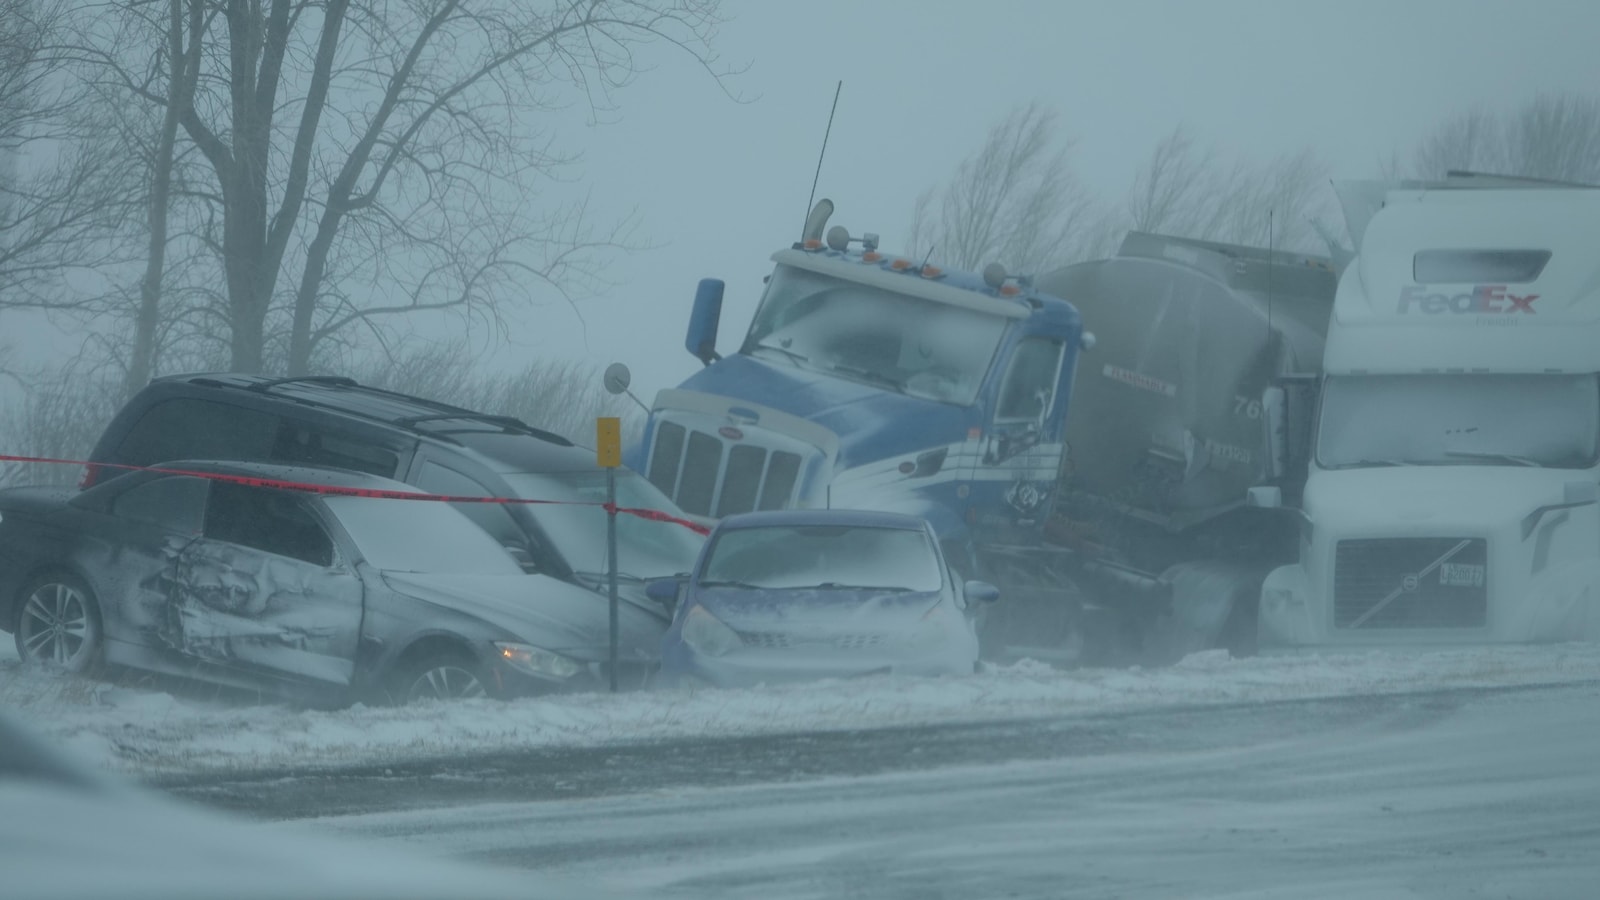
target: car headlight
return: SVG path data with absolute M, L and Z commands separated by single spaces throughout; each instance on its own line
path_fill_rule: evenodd
M 696 605 L 686 615 L 681 633 L 683 641 L 694 650 L 709 656 L 722 656 L 742 645 L 742 640 L 734 630 L 701 607 Z
M 505 642 L 496 642 L 495 646 L 501 661 L 520 671 L 539 677 L 560 680 L 569 679 L 584 668 L 579 662 L 553 652 L 526 644 Z

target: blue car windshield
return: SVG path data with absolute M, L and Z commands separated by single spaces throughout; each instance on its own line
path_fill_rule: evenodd
M 881 527 L 830 525 L 796 525 L 729 529 L 715 537 L 699 579 L 703 583 L 726 583 L 765 589 L 829 588 L 880 588 L 925 592 L 940 590 L 943 580 L 939 560 L 931 540 L 921 531 Z

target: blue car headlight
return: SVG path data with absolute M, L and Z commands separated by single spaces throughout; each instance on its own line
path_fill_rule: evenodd
M 743 641 L 733 629 L 699 606 L 694 606 L 686 615 L 681 632 L 684 643 L 697 652 L 709 656 L 721 656 L 741 646 Z
M 496 642 L 494 646 L 501 661 L 522 672 L 546 679 L 566 680 L 580 672 L 583 667 L 581 663 L 551 651 L 525 644 L 506 642 Z

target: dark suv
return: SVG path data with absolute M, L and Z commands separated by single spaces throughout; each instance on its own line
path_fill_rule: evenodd
M 147 466 L 178 459 L 226 459 L 349 469 L 398 480 L 432 493 L 595 503 L 605 500 L 604 471 L 596 465 L 593 451 L 509 417 L 496 416 L 358 384 L 349 378 L 322 376 L 280 379 L 234 374 L 192 374 L 156 379 L 116 414 L 91 455 L 92 462 Z M 596 506 L 462 503 L 456 506 L 509 550 L 526 569 L 603 592 L 606 568 L 604 511 Z M 651 612 L 664 632 L 669 613 L 644 596 L 644 581 L 690 570 L 704 540 L 682 525 L 618 516 L 618 565 L 624 601 Z M 682 516 L 673 502 L 642 477 L 622 469 L 617 484 L 619 506 L 655 509 Z M 114 478 L 126 470 L 90 465 L 83 487 Z M 598 614 L 605 615 L 604 597 L 596 596 Z

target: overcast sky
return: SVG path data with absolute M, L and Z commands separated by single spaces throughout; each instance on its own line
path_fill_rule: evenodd
M 603 218 L 637 209 L 644 237 L 661 248 L 627 256 L 612 269 L 617 287 L 581 305 L 582 319 L 554 300 L 520 318 L 515 345 L 486 356 L 501 366 L 536 354 L 628 362 L 646 401 L 699 366 L 682 348 L 683 328 L 697 279 L 713 275 L 728 280 L 721 349 L 736 347 L 758 297 L 769 254 L 797 238 L 836 81 L 845 82 L 818 193 L 836 202 L 835 224 L 882 234 L 885 250 L 899 247 L 916 194 L 944 177 L 1014 105 L 1037 99 L 1058 112 L 1082 177 L 1109 199 L 1121 196 L 1155 143 L 1180 122 L 1202 143 L 1257 159 L 1311 146 L 1339 177 L 1373 177 L 1382 158 L 1406 148 L 1439 117 L 1477 103 L 1500 109 L 1543 90 L 1600 90 L 1600 4 L 1591 0 L 1468 2 L 1464 0 L 1148 2 L 732 0 L 717 46 L 725 65 L 749 67 L 726 82 L 745 102 L 734 102 L 694 63 L 661 47 L 645 57 L 654 68 L 618 94 L 614 121 L 590 127 L 578 108 L 565 114 L 560 141 L 585 156 L 576 176 Z

